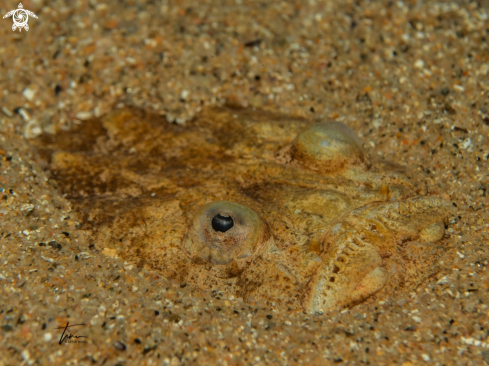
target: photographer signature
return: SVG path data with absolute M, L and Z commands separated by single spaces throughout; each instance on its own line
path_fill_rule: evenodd
M 67 329 L 72 327 L 79 326 L 83 326 L 87 324 L 79 324 L 69 325 L 69 323 L 68 321 L 65 327 L 59 327 L 54 329 L 64 329 L 59 341 L 60 346 L 66 339 L 70 340 L 73 338 L 79 339 L 80 338 L 87 338 L 89 337 L 81 336 L 77 336 L 70 333 L 68 332 L 65 336 L 65 334 L 67 331 Z

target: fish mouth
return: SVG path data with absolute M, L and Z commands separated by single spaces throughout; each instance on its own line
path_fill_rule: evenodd
M 310 313 L 320 313 L 338 307 L 343 307 L 360 302 L 382 289 L 388 281 L 388 271 L 383 266 L 383 261 L 378 251 L 374 246 L 358 236 L 348 237 L 344 235 L 337 240 L 323 258 L 320 265 L 306 286 L 302 300 L 304 309 Z
M 308 283 L 303 300 L 303 307 L 311 313 L 329 310 L 333 308 L 350 306 L 360 302 L 382 290 L 389 281 L 391 259 L 384 260 L 380 253 L 386 251 L 393 254 L 397 252 L 399 243 L 404 243 L 401 249 L 406 253 L 407 247 L 411 245 L 422 247 L 423 252 L 430 253 L 427 248 L 443 239 L 445 232 L 444 220 L 448 213 L 443 210 L 448 204 L 436 198 L 428 197 L 414 197 L 405 200 L 380 204 L 371 204 L 353 211 L 329 231 L 322 245 L 328 249 L 323 256 L 321 265 Z M 408 276 L 410 271 L 420 267 L 420 263 L 412 265 L 410 270 L 405 270 L 404 276 Z M 409 260 L 403 264 L 409 266 Z

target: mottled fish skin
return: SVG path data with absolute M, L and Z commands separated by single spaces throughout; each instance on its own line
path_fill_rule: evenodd
M 314 313 L 354 305 L 374 295 L 379 296 L 409 291 L 437 272 L 439 259 L 450 247 L 444 231 L 453 208 L 397 165 L 372 159 L 355 133 L 344 124 L 337 122 L 312 123 L 303 119 L 266 112 L 222 108 L 205 110 L 199 117 L 183 126 L 168 123 L 161 117 L 130 109 L 115 110 L 101 119 L 88 120 L 78 130 L 39 138 L 34 142 L 62 191 L 73 204 L 75 211 L 98 246 L 116 249 L 122 258 L 174 280 L 193 284 L 202 288 L 226 290 L 251 302 L 280 303 Z

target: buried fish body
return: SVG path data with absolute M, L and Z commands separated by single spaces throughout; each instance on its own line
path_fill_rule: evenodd
M 226 290 L 248 301 L 276 302 L 313 312 L 354 305 L 370 297 L 411 290 L 438 270 L 437 263 L 449 246 L 444 231 L 451 212 L 451 205 L 427 191 L 426 187 L 394 164 L 372 160 L 353 131 L 340 122 L 311 123 L 298 118 L 246 110 L 210 109 L 184 126 L 169 124 L 162 118 L 131 109 L 118 109 L 102 118 L 89 121 L 76 130 L 52 136 L 44 136 L 34 142 L 58 183 L 97 245 L 116 249 L 121 258 L 175 280 L 193 284 L 202 288 Z

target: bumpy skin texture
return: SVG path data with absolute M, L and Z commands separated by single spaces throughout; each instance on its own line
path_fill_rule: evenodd
M 39 139 L 36 143 L 60 188 L 71 202 L 86 230 L 90 230 L 96 246 L 115 248 L 123 259 L 158 272 L 165 277 L 211 289 L 227 290 L 247 300 L 281 303 L 315 312 L 356 304 L 371 296 L 411 290 L 436 272 L 440 256 L 447 250 L 448 242 L 444 237 L 447 219 L 452 213 L 449 204 L 426 191 L 425 187 L 403 173 L 403 169 L 392 164 L 371 160 L 355 134 L 339 122 L 317 124 L 291 117 L 243 110 L 217 109 L 205 111 L 199 118 L 183 126 L 169 124 L 163 118 L 128 109 L 119 109 L 98 120 L 87 121 L 79 130 Z M 225 230 L 216 230 L 212 220 L 218 214 L 227 221 Z

